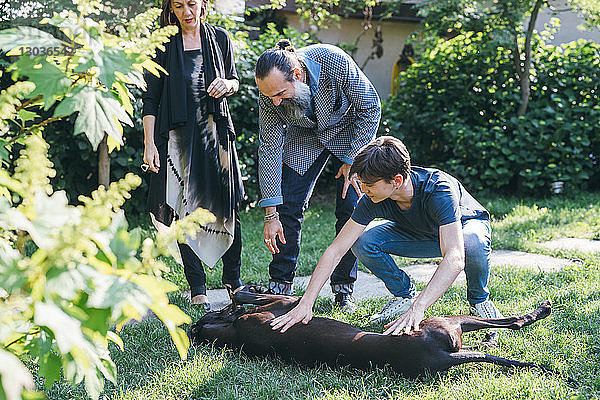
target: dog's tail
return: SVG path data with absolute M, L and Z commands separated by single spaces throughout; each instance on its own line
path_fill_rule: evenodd
M 548 373 L 556 375 L 564 378 L 563 374 L 562 374 L 557 371 L 538 364 L 527 362 L 518 361 L 479 352 L 467 351 L 469 352 L 459 351 L 461 352 L 449 353 L 450 361 L 450 366 L 458 365 L 473 362 L 484 362 L 507 367 L 536 368 Z M 565 377 L 570 384 L 576 384 L 578 382 L 569 377 Z

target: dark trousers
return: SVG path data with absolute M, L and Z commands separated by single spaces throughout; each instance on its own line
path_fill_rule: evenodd
M 236 212 L 236 216 L 233 242 L 230 247 L 221 258 L 223 265 L 222 283 L 230 285 L 234 290 L 243 284 L 240 278 L 241 256 L 242 241 L 241 238 L 241 227 L 239 213 Z M 206 276 L 203 264 L 199 258 L 187 244 L 179 244 L 180 251 L 184 267 L 184 272 L 190 287 L 192 297 L 206 294 Z
M 269 266 L 269 272 L 272 281 L 279 282 L 292 283 L 295 274 L 301 238 L 301 227 L 303 216 L 317 180 L 327 162 L 331 153 L 325 149 L 304 175 L 299 174 L 284 164 L 282 172 L 282 186 L 283 204 L 278 207 L 279 217 L 283 227 L 286 243 L 277 242 L 280 252 L 273 255 L 273 259 Z M 358 200 L 358 195 L 352 186 L 349 187 L 345 199 L 341 197 L 345 178 L 341 177 L 336 181 L 337 187 L 335 215 L 337 219 L 336 226 L 336 235 L 351 216 Z M 332 286 L 338 284 L 354 284 L 357 274 L 357 263 L 356 258 L 352 252 L 348 251 L 339 262 L 330 278 Z M 334 170 L 337 172 L 343 163 L 334 156 L 332 157 Z

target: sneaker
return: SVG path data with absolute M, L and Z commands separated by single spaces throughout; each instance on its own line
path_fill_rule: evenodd
M 343 313 L 347 314 L 351 314 L 355 312 L 357 308 L 355 301 L 352 295 L 347 293 L 335 293 L 335 298 L 334 305 L 340 309 Z
M 409 309 L 413 302 L 414 298 L 395 297 L 395 298 L 387 302 L 381 311 L 373 315 L 369 318 L 369 322 L 374 323 L 386 322 L 393 319 L 398 317 L 404 313 Z
M 478 316 L 482 318 L 489 319 L 500 319 L 504 317 L 500 312 L 490 300 L 485 300 L 484 302 L 470 306 L 470 311 L 472 315 Z

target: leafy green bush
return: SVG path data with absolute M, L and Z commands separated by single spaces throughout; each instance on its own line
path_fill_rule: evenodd
M 141 75 L 144 68 L 157 73 L 159 66 L 150 60 L 151 52 L 167 40 L 172 27 L 150 32 L 148 28 L 161 10 L 153 9 L 130 20 L 117 37 L 104 32 L 105 25 L 90 18 L 101 5 L 95 0 L 76 0 L 79 15 L 72 11 L 56 14 L 48 22 L 59 28 L 70 41 L 67 46 L 61 39 L 33 27 L 19 27 L 0 31 L 0 48 L 21 56 L 8 67 L 16 81 L 0 93 L 0 245 L 0 399 L 20 399 L 34 389 L 32 376 L 23 363 L 37 367 L 37 373 L 48 389 L 62 376 L 71 384 L 82 382 L 91 398 L 98 398 L 106 379 L 115 382 L 116 368 L 107 349 L 109 340 L 123 348 L 123 342 L 117 332 L 131 319 L 139 320 L 150 310 L 165 324 L 181 357 L 186 358 L 189 342 L 186 332 L 178 325 L 191 322 L 190 317 L 168 301 L 167 293 L 179 289 L 176 285 L 163 279 L 162 272 L 167 269 L 156 257 L 169 254 L 168 245 L 175 240 L 183 241 L 186 235 L 194 235 L 201 225 L 215 220 L 209 212 L 200 209 L 142 243 L 140 231 L 130 231 L 121 208 L 141 179 L 132 174 L 92 192 L 90 197 L 79 196 L 80 206 L 69 205 L 64 191 L 55 191 L 49 181 L 57 174 L 47 156 L 48 145 L 41 136 L 47 125 L 72 118 L 72 122 L 61 126 L 68 140 L 73 138 L 72 133 L 85 133 L 87 146 L 94 148 L 107 133 L 115 146 L 123 142 L 121 122 L 132 125 L 130 117 L 133 113 L 128 84 L 143 85 Z M 14 161 L 15 144 L 24 146 L 20 157 Z
M 124 179 L 112 183 L 108 189 L 100 188 L 89 197 L 80 196 L 81 206 L 68 205 L 65 192 L 54 192 L 49 182 L 55 172 L 46 155 L 48 146 L 39 135 L 29 135 L 12 177 L 6 170 L 0 170 L 0 327 L 0 377 L 0 394 L 8 393 L 8 398 L 17 399 L 23 389 L 33 390 L 33 380 L 20 359 L 35 363 L 48 389 L 61 377 L 61 367 L 65 379 L 73 384 L 83 381 L 87 392 L 93 398 L 98 398 L 106 379 L 115 383 L 117 370 L 108 352 L 108 340 L 124 347 L 118 332 L 123 325 L 132 319 L 139 320 L 150 310 L 165 323 L 181 357 L 186 358 L 189 342 L 186 332 L 177 326 L 191 321 L 188 315 L 169 303 L 166 294 L 178 287 L 160 277 L 166 267 L 155 258 L 168 252 L 168 244 L 196 231 L 199 225 L 215 220 L 209 212 L 200 210 L 177 222 L 171 230 L 158 233 L 155 240 L 147 238 L 142 243 L 139 230 L 129 231 L 121 207 L 129 196 L 128 192 L 140 184 L 140 178 L 129 173 Z
M 415 164 L 436 166 L 449 171 L 461 179 L 469 188 L 529 192 L 547 191 L 550 183 L 559 180 L 575 189 L 580 189 L 597 179 L 600 150 L 600 107 L 598 101 L 600 74 L 600 45 L 591 42 L 579 41 L 558 47 L 546 45 L 538 35 L 533 42 L 534 69 L 532 78 L 531 99 L 525 116 L 517 119 L 516 112 L 519 102 L 519 91 L 512 50 L 498 45 L 489 33 L 468 32 L 448 41 L 441 39 L 399 78 L 399 92 L 386 102 L 381 132 L 394 135 L 404 140 L 412 154 Z

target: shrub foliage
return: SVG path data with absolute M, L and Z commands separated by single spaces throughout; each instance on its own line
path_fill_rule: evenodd
M 579 41 L 559 46 L 546 45 L 540 35 L 533 40 L 533 66 L 531 84 L 531 97 L 527 113 L 522 117 L 516 117 L 519 103 L 519 83 L 514 70 L 514 59 L 511 48 L 501 46 L 492 33 L 468 32 L 449 40 L 441 39 L 424 54 L 420 60 L 400 76 L 398 93 L 386 103 L 381 131 L 399 137 L 405 141 L 416 163 L 440 167 L 460 177 L 468 187 L 478 190 L 484 189 L 529 192 L 546 191 L 552 181 L 563 181 L 574 189 L 580 189 L 597 180 L 600 157 L 600 106 L 598 101 L 600 80 L 600 45 L 591 42 Z
M 123 325 L 133 319 L 139 320 L 150 310 L 165 324 L 181 357 L 186 357 L 189 341 L 186 332 L 178 326 L 191 322 L 189 316 L 168 301 L 166 293 L 178 289 L 176 285 L 163 279 L 161 274 L 166 268 L 156 257 L 169 254 L 168 245 L 175 240 L 183 241 L 186 234 L 193 236 L 202 224 L 214 221 L 214 215 L 200 209 L 156 235 L 156 239 L 141 240 L 140 231 L 130 231 L 121 208 L 141 179 L 131 173 L 106 188 L 102 186 L 88 196 L 79 196 L 80 205 L 69 205 L 65 191 L 55 191 L 49 181 L 57 175 L 47 155 L 48 145 L 41 136 L 45 128 L 73 114 L 74 133 L 84 132 L 90 147 L 95 147 L 107 133 L 115 146 L 122 142 L 122 122 L 130 125 L 133 112 L 128 85 L 144 86 L 141 74 L 144 68 L 157 72 L 158 65 L 150 61 L 151 52 L 167 40 L 170 28 L 149 32 L 149 25 L 153 24 L 160 10 L 153 9 L 130 20 L 117 37 L 106 33 L 104 24 L 96 22 L 91 18 L 101 6 L 97 0 L 75 0 L 79 13 L 67 11 L 48 20 L 69 39 L 68 48 L 60 38 L 32 27 L 21 27 L 0 31 L 0 48 L 20 57 L 8 68 L 18 80 L 0 93 L 0 267 L 0 399 L 32 398 L 33 379 L 25 364 L 34 365 L 47 388 L 63 377 L 72 384 L 83 382 L 88 394 L 95 399 L 99 397 L 106 379 L 115 382 L 116 369 L 108 350 L 108 340 L 124 348 L 118 332 Z M 18 145 L 24 147 L 17 161 L 12 158 Z M 23 48 L 33 49 L 25 55 Z M 73 143 L 72 132 L 66 132 Z

